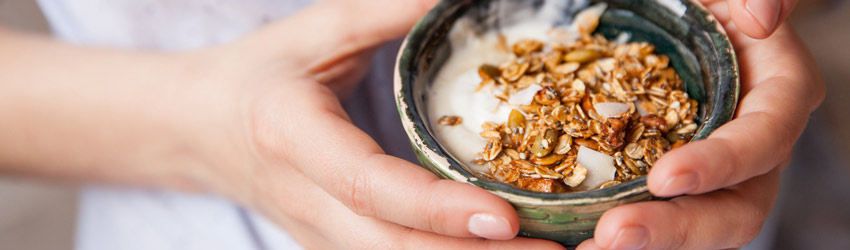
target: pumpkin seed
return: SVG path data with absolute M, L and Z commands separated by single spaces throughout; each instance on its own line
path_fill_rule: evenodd
M 486 64 L 479 66 L 478 72 L 479 76 L 484 80 L 491 80 L 495 79 L 501 75 L 501 71 L 495 66 L 487 64 Z
M 543 166 L 546 166 L 555 164 L 565 158 L 565 156 L 564 155 L 554 154 L 550 154 L 546 156 L 539 158 L 534 158 L 532 159 L 532 163 Z
M 543 157 L 549 154 L 552 150 L 554 148 L 555 142 L 558 136 L 556 130 L 552 129 L 548 129 L 541 135 L 537 136 L 531 150 L 536 157 Z

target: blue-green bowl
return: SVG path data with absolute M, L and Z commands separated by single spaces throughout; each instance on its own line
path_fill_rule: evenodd
M 548 239 L 567 245 L 575 245 L 593 236 L 595 225 L 605 211 L 618 205 L 653 199 L 647 188 L 645 177 L 609 188 L 577 193 L 541 193 L 519 189 L 475 174 L 448 153 L 433 134 L 427 114 L 428 90 L 432 79 L 452 52 L 446 35 L 460 17 L 472 17 L 480 20 L 479 31 L 498 28 L 511 22 L 511 14 L 522 8 L 538 11 L 545 0 L 443 0 L 421 19 L 408 35 L 399 52 L 395 74 L 395 94 L 400 115 L 414 150 L 423 166 L 441 177 L 482 187 L 507 200 L 516 208 L 520 221 L 520 236 Z M 623 31 L 631 33 L 631 41 L 646 41 L 656 46 L 656 52 L 669 56 L 672 65 L 684 81 L 689 95 L 700 103 L 699 127 L 693 140 L 703 139 L 734 116 L 739 90 L 739 74 L 734 50 L 721 25 L 704 7 L 694 1 L 682 0 L 547 0 L 566 2 L 560 11 L 567 23 L 577 12 L 593 3 L 606 1 L 608 8 L 602 16 L 596 32 L 612 38 Z M 501 13 L 500 19 L 485 18 L 493 13 Z

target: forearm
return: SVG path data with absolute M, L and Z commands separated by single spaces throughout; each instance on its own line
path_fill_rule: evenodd
M 0 29 L 0 130 L 0 171 L 39 176 L 196 189 L 200 178 L 207 174 L 196 156 L 207 153 L 197 146 L 202 141 L 211 139 L 202 137 L 199 130 L 219 128 L 223 121 L 216 121 L 208 111 L 227 112 L 207 106 L 216 102 L 215 95 L 208 94 L 217 86 L 206 86 L 207 82 L 192 77 L 204 72 L 194 55 L 137 52 L 76 47 L 43 38 L 24 35 Z

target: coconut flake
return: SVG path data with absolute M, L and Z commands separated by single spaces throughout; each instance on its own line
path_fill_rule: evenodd
M 513 94 L 508 98 L 508 103 L 512 105 L 530 105 L 533 100 L 534 95 L 540 90 L 544 88 L 536 84 L 532 84 L 524 89 Z
M 639 100 L 635 101 L 634 103 L 637 110 L 640 115 L 640 116 L 644 116 L 650 114 L 647 110 L 645 110 L 642 106 L 643 101 Z
M 615 40 L 618 45 L 626 44 L 631 38 L 631 33 L 629 32 L 621 31 L 619 35 L 617 36 Z
M 597 113 L 605 117 L 618 117 L 624 113 L 629 111 L 629 105 L 621 103 L 615 102 L 604 102 L 602 103 L 597 103 L 594 107 Z
M 581 184 L 579 188 L 587 190 L 593 189 L 604 183 L 614 179 L 616 171 L 614 164 L 614 158 L 608 155 L 583 146 L 581 146 L 578 151 L 577 160 L 579 163 L 587 169 L 587 175 L 585 180 Z

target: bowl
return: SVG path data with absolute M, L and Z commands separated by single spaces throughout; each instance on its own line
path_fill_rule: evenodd
M 647 188 L 645 176 L 629 182 L 603 189 L 574 193 L 543 193 L 523 190 L 477 175 L 443 148 L 433 133 L 427 113 L 428 91 L 434 77 L 452 52 L 446 37 L 456 21 L 463 17 L 470 17 L 477 21 L 477 32 L 501 27 L 521 19 L 516 13 L 533 13 L 548 5 L 546 1 L 560 1 L 556 10 L 561 22 L 569 22 L 578 11 L 598 2 L 605 2 L 607 7 L 595 32 L 612 39 L 622 32 L 631 33 L 630 41 L 645 41 L 657 47 L 655 52 L 669 56 L 672 66 L 684 81 L 687 94 L 699 102 L 698 128 L 692 140 L 704 139 L 713 131 L 733 117 L 739 93 L 739 73 L 734 50 L 722 27 L 706 8 L 694 1 L 681 0 L 486 0 L 442 0 L 416 24 L 401 46 L 397 61 L 394 82 L 394 93 L 402 122 L 421 165 L 440 177 L 481 187 L 505 199 L 515 207 L 520 221 L 520 236 L 549 239 L 571 247 L 592 237 L 597 221 L 605 211 L 619 205 L 653 199 Z

